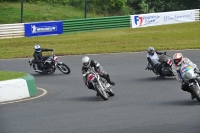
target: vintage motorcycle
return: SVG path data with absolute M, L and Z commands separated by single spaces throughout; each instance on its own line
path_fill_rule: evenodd
M 62 72 L 65 74 L 69 74 L 71 70 L 70 69 L 65 63 L 59 61 L 58 57 L 54 55 L 54 51 L 52 51 L 52 56 L 51 56 L 46 60 L 44 64 L 45 72 L 45 73 L 44 72 L 44 71 L 39 70 L 37 64 L 35 64 L 33 60 L 35 59 L 33 59 L 29 60 L 30 67 L 31 66 L 32 66 L 35 72 L 42 74 L 48 74 L 53 74 L 55 72 L 56 68 L 56 67 Z
M 162 75 L 165 76 L 174 76 L 173 71 L 172 73 L 172 68 L 171 68 L 173 63 L 172 59 L 167 55 L 166 56 L 166 51 L 165 54 L 160 55 L 158 60 L 161 64 L 160 63 L 161 71 Z M 151 66 L 152 65 L 148 62 L 147 61 L 147 66 L 145 70 L 149 70 L 154 72 L 156 75 L 160 75 L 160 74 L 155 67 Z
M 91 83 L 92 83 L 92 84 L 94 88 L 97 92 L 98 95 L 104 100 L 108 100 L 108 96 L 107 94 L 111 95 L 109 96 L 114 96 L 113 89 L 112 91 L 112 87 L 107 81 L 107 80 L 102 77 L 100 77 L 100 75 L 95 71 L 93 67 L 91 67 L 88 69 L 87 76 L 87 81 Z
M 191 66 L 186 64 L 187 65 L 183 65 L 178 73 L 179 73 L 180 78 L 182 79 L 183 83 L 187 84 L 191 90 L 192 93 L 196 99 L 200 102 L 200 75 L 199 77 L 200 72 L 197 72 L 193 70 L 195 69 Z

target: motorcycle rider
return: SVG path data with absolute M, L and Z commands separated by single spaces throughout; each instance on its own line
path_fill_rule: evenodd
M 195 64 L 189 59 L 185 57 L 182 57 L 184 56 L 180 53 L 175 53 L 173 57 L 173 62 L 174 62 L 172 66 L 172 71 L 176 77 L 176 78 L 180 83 L 181 81 L 181 89 L 184 91 L 190 92 L 191 94 L 191 98 L 193 101 L 194 97 L 188 85 L 183 82 L 181 78 L 180 71 L 181 66 L 185 65 L 186 64 L 192 66 L 194 69 L 194 71 L 199 71 L 199 69 L 198 69 L 196 64 Z
M 96 61 L 94 60 L 89 60 L 91 59 L 87 56 L 84 56 L 82 59 L 83 66 L 82 67 L 82 73 L 84 82 L 89 89 L 94 89 L 92 84 L 88 83 L 87 80 L 87 76 L 88 76 L 87 72 L 89 68 L 90 67 L 94 67 L 95 71 L 102 77 L 106 79 L 108 83 L 112 84 L 110 85 L 115 85 L 115 84 L 114 82 L 110 80 L 110 77 L 108 73 L 104 71 L 102 66 Z
M 159 73 L 160 76 L 163 77 L 165 76 L 162 74 L 160 63 L 161 64 L 158 60 L 159 59 L 158 55 L 160 55 L 165 54 L 166 56 L 166 52 L 162 52 L 154 51 L 156 50 L 152 47 L 148 47 L 147 52 L 147 59 L 149 64 L 154 68 L 155 68 L 156 72 Z
M 44 66 L 45 60 L 46 60 L 51 56 L 42 56 L 42 52 L 47 51 L 53 51 L 53 49 L 41 48 L 40 45 L 36 44 L 34 47 L 35 51 L 34 50 L 33 56 L 34 58 L 32 62 L 36 64 L 37 64 L 39 70 L 44 71 L 42 72 L 47 73 L 45 71 L 45 67 Z

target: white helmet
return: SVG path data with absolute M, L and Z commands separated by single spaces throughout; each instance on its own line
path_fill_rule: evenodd
M 173 57 L 174 64 L 178 66 L 181 65 L 181 64 L 183 60 L 183 55 L 180 53 L 175 53 Z
M 153 47 L 148 47 L 148 49 L 147 50 L 150 55 L 154 55 L 155 50 L 154 49 Z
M 41 52 L 41 48 L 40 45 L 35 45 L 34 48 L 36 52 Z
M 83 66 L 87 68 L 90 66 L 90 58 L 88 56 L 84 56 L 82 59 Z

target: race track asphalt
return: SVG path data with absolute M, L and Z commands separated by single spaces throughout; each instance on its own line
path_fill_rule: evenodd
M 191 100 L 190 94 L 181 90 L 179 82 L 175 80 L 175 77 L 169 77 L 162 79 L 153 74 L 153 72 L 145 70 L 146 66 L 146 55 L 145 51 L 140 53 L 122 53 L 114 54 L 88 55 L 93 59 L 98 61 L 110 75 L 112 80 L 116 82 L 116 86 L 114 86 L 115 97 L 109 97 L 109 101 L 103 101 L 101 98 L 97 97 L 95 91 L 87 89 L 83 82 L 81 72 L 81 59 L 84 55 L 70 56 L 65 56 L 59 57 L 60 60 L 68 65 L 71 69 L 71 73 L 68 75 L 63 74 L 58 70 L 52 75 L 42 75 L 35 73 L 28 63 L 28 59 L 18 59 L 0 60 L 0 70 L 22 71 L 30 74 L 34 76 L 38 87 L 48 90 L 45 96 L 33 100 L 0 105 L 0 133 L 101 133 L 105 132 L 112 133 L 200 133 L 200 110 L 199 112 L 200 103 L 195 100 Z M 199 66 L 200 66 L 200 51 L 196 50 L 186 50 L 181 52 Z M 180 51 L 167 51 L 167 54 L 172 57 L 174 53 Z

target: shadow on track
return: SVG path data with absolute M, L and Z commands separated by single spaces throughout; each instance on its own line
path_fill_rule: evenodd
M 76 101 L 78 102 L 83 101 L 88 101 L 89 102 L 100 101 L 98 102 L 105 101 L 99 97 L 93 96 L 89 97 L 80 97 L 66 98 L 71 101 Z
M 166 101 L 162 102 L 164 101 L 161 102 L 161 101 L 154 103 L 153 104 L 153 105 L 158 106 L 158 105 L 161 106 L 195 106 L 200 105 L 200 104 L 197 100 L 193 100 L 187 99 L 189 100 L 178 100 L 170 101 Z
M 142 78 L 134 79 L 134 81 L 139 81 L 139 82 L 143 81 L 141 82 L 146 81 L 172 81 L 173 80 L 177 82 L 175 78 L 171 77 L 167 77 L 163 78 L 159 77 L 144 77 L 146 78 Z
M 35 77 L 43 77 L 56 76 L 67 76 L 71 74 L 65 74 L 61 73 L 57 74 L 53 73 L 55 74 L 45 74 L 47 75 L 43 74 L 39 74 L 35 73 L 33 74 L 29 74 Z

